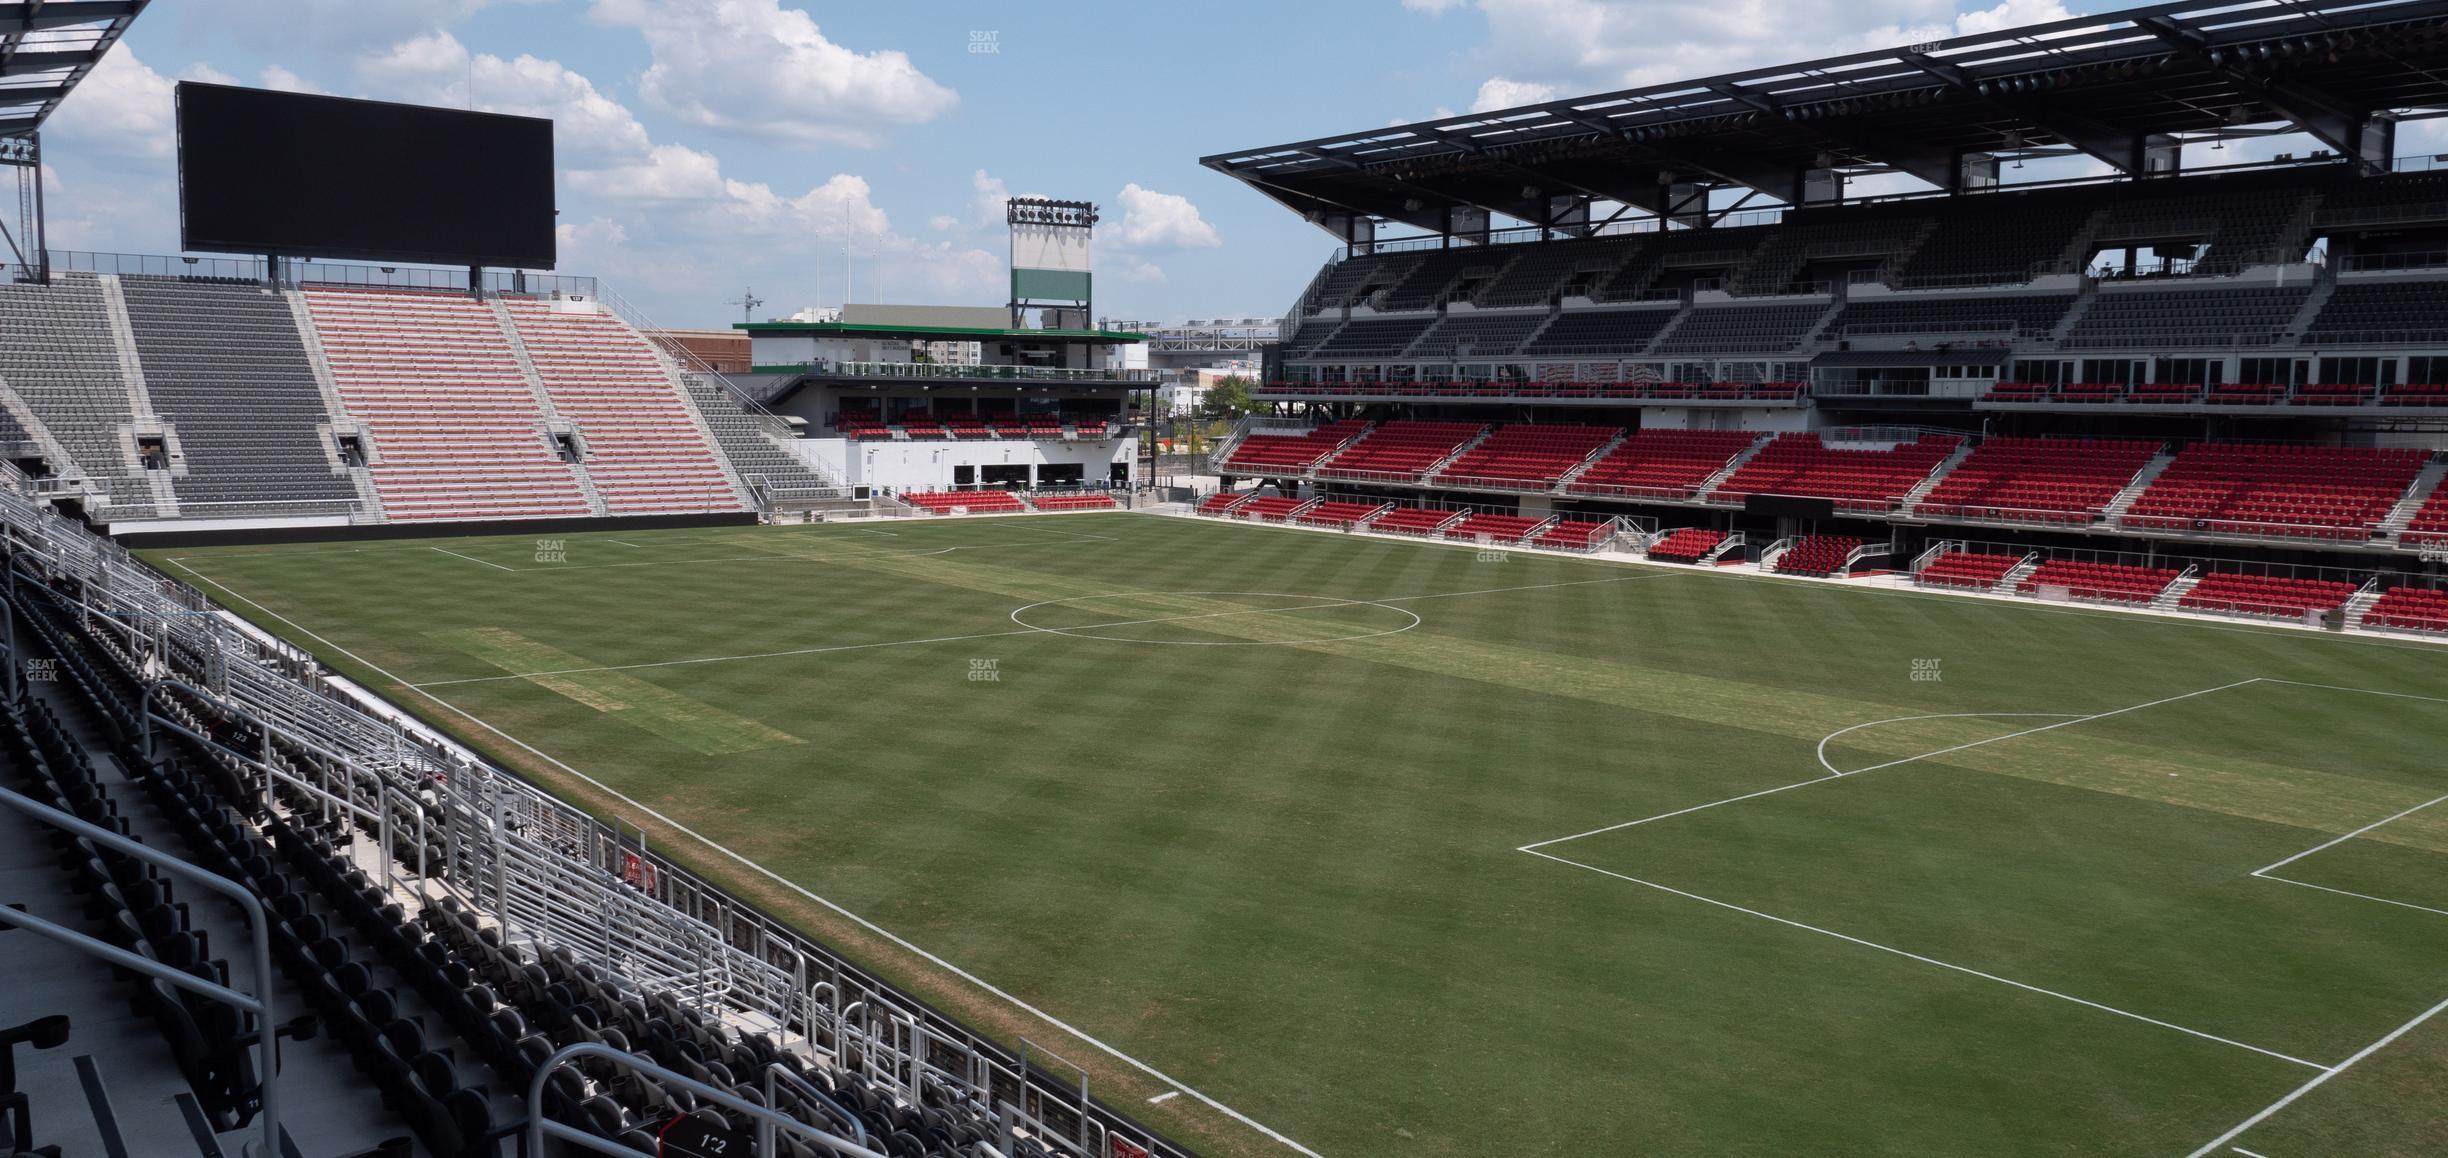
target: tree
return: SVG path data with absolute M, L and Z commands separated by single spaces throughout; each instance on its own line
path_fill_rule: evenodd
M 1249 378 L 1236 375 L 1222 379 L 1206 391 L 1204 398 L 1204 409 L 1208 414 L 1234 418 L 1246 416 L 1256 409 L 1250 395 L 1254 384 Z

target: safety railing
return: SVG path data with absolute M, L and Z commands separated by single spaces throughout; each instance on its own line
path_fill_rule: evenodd
M 196 708 L 276 734 L 282 756 L 307 766 L 303 780 L 382 785 L 393 803 L 416 798 L 428 813 L 426 839 L 439 863 L 424 865 L 423 892 L 454 895 L 500 923 L 504 937 L 561 947 L 639 989 L 672 991 L 706 1013 L 746 1024 L 808 1027 L 832 1024 L 848 1006 L 887 1011 L 921 1028 L 930 1049 L 967 1059 L 964 1066 L 1012 1065 L 1015 1055 L 656 851 L 459 747 L 397 709 L 324 674 L 312 658 L 217 609 L 202 593 L 136 561 L 124 550 L 33 500 L 21 471 L 0 462 L 0 531 L 13 555 L 59 590 L 74 591 L 90 622 L 133 669 L 169 674 Z M 1160 1156 L 1184 1151 L 1100 1103 L 1079 1103 L 1074 1090 L 1039 1091 L 1050 1106 L 1096 1121 L 1108 1135 Z M 913 1072 L 920 1063 L 879 1044 L 867 1060 Z M 792 1048 L 816 1055 L 804 1035 Z

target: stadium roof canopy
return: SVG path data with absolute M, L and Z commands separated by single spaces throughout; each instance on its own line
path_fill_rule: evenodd
M 0 0 L 0 137 L 23 137 L 33 133 L 112 47 L 152 0 Z
M 1983 159 L 2087 154 L 2124 176 L 2154 172 L 2184 142 L 2301 132 L 2371 167 L 2389 163 L 2397 121 L 2448 115 L 2448 0 L 2195 0 L 2077 18 L 1977 35 L 1208 156 L 1203 164 L 1243 181 L 1348 241 L 1365 241 L 1379 219 L 1447 235 L 1484 231 L 1492 214 L 1567 232 L 1587 230 L 1594 205 L 1662 215 L 1706 210 L 1711 189 L 1739 189 L 1803 205 L 1813 170 L 1905 173 L 1949 192 L 1978 186 L 1965 173 Z

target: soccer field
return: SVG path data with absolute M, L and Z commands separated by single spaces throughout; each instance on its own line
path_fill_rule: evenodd
M 2448 651 L 2415 644 L 1129 514 L 1072 517 L 149 551 L 147 558 L 586 807 L 648 824 L 661 846 L 1007 1041 L 1025 1037 L 1090 1068 L 1100 1093 L 1200 1150 L 1222 1154 L 1867 1154 L 2408 1155 L 2448 1151 Z M 671 829 L 682 825 L 970 974 L 966 980 Z M 977 985 L 982 981 L 1111 1048 L 1108 1053 Z

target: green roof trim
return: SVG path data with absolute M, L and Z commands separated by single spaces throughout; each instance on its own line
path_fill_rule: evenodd
M 731 328 L 751 334 L 839 336 L 904 337 L 935 340 L 1043 340 L 1104 342 L 1118 344 L 1133 344 L 1148 341 L 1149 334 L 1129 331 L 981 328 L 909 325 L 891 326 L 862 325 L 833 322 L 775 322 L 734 322 Z

